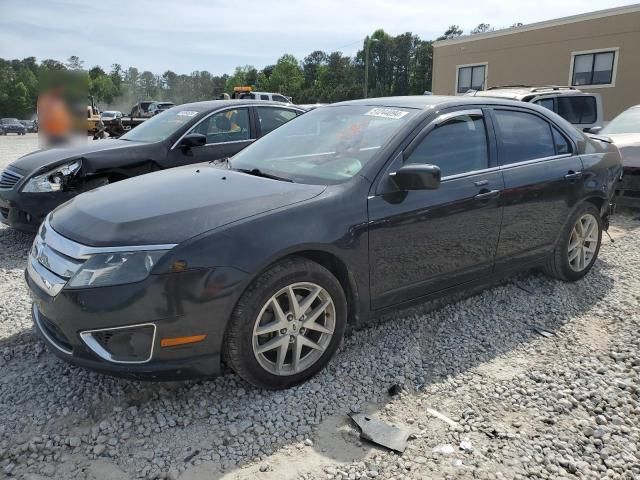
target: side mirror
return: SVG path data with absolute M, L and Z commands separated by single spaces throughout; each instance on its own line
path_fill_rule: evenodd
M 189 148 L 202 146 L 206 144 L 207 139 L 205 135 L 197 133 L 192 133 L 185 136 L 182 140 L 180 144 L 183 147 Z
M 422 190 L 439 189 L 441 180 L 441 172 L 439 167 L 435 165 L 425 164 L 408 164 L 403 166 L 398 170 L 389 174 L 390 181 L 400 190 Z
M 599 134 L 603 128 L 602 126 L 595 126 L 597 127 L 593 127 L 589 129 L 588 128 L 588 133 L 595 134 Z

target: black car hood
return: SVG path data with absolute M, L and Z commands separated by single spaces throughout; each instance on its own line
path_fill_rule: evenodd
M 114 139 L 109 139 L 89 142 L 85 144 L 39 150 L 24 156 L 13 162 L 10 166 L 14 169 L 24 174 L 28 174 L 44 167 L 54 167 L 69 160 L 86 157 L 92 159 L 87 166 L 83 164 L 83 169 L 87 169 L 91 171 L 99 170 L 100 167 L 98 159 L 104 157 L 99 153 L 104 152 L 106 153 L 125 148 L 132 151 L 142 149 L 148 149 L 149 145 L 145 143 Z M 127 158 L 123 153 L 122 157 Z M 93 162 L 97 163 L 92 165 Z
M 205 232 L 242 219 L 313 198 L 324 191 L 324 186 L 298 184 L 264 178 L 211 166 L 207 163 L 171 169 L 140 176 L 87 192 L 74 198 L 54 211 L 50 218 L 52 228 L 69 239 L 89 246 L 110 246 L 176 244 Z

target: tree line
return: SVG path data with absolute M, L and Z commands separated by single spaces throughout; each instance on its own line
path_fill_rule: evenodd
M 139 70 L 132 66 L 125 69 L 121 64 L 113 64 L 108 72 L 98 65 L 86 70 L 83 61 L 76 56 L 72 56 L 64 63 L 50 58 L 38 62 L 34 56 L 19 60 L 0 59 L 0 116 L 30 118 L 35 114 L 36 102 L 44 80 L 58 72 L 76 72 L 86 83 L 86 90 L 102 109 L 116 109 L 126 112 L 139 100 L 149 99 L 173 102 L 177 104 L 218 98 L 223 93 L 232 94 L 234 86 L 250 86 L 259 91 L 278 92 L 292 97 L 295 103 L 328 103 L 364 97 L 366 77 L 367 81 L 366 91 L 369 97 L 396 95 L 418 95 L 431 90 L 433 67 L 433 43 L 409 32 L 393 36 L 380 29 L 364 39 L 362 47 L 354 56 L 344 55 L 341 51 L 327 52 L 317 50 L 300 59 L 290 54 L 282 55 L 274 65 L 269 65 L 260 70 L 251 65 L 237 66 L 232 74 L 215 75 L 205 70 L 195 71 L 188 75 L 168 70 L 161 74 Z M 456 25 L 451 25 L 437 41 L 462 35 L 463 31 Z M 494 30 L 489 24 L 482 23 L 469 34 L 483 33 Z M 364 74 L 368 64 L 368 75 Z

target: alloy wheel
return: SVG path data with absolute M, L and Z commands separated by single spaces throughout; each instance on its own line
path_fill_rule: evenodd
M 269 373 L 280 376 L 294 375 L 307 369 L 316 363 L 322 356 L 331 343 L 336 323 L 336 310 L 333 300 L 327 290 L 316 284 L 307 282 L 297 282 L 289 285 L 281 289 L 268 299 L 260 311 L 254 325 L 252 344 L 255 357 L 261 366 Z
M 599 235 L 598 221 L 592 214 L 588 213 L 580 217 L 572 229 L 567 250 L 568 260 L 570 268 L 579 273 L 589 266 L 597 250 Z

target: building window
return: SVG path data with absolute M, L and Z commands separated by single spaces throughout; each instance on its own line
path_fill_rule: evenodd
M 487 67 L 486 63 L 481 65 L 459 66 L 457 74 L 457 94 L 463 94 L 470 90 L 485 90 L 486 72 Z
M 616 50 L 608 50 L 610 51 L 586 52 L 573 55 L 572 76 L 572 86 L 603 85 L 613 85 L 616 56 Z

